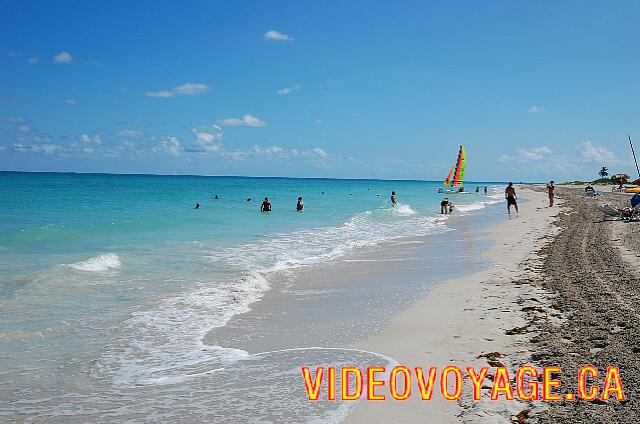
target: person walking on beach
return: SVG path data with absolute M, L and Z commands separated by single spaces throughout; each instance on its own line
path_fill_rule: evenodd
M 509 182 L 507 187 L 505 191 L 505 197 L 507 201 L 507 206 L 509 215 L 511 213 L 511 209 L 510 209 L 512 205 L 515 207 L 516 213 L 519 213 L 518 209 L 516 192 L 512 182 Z
M 298 197 L 296 208 L 296 211 L 301 212 L 303 211 L 304 207 L 303 201 L 302 197 Z
M 554 193 L 555 187 L 554 182 L 552 179 L 548 185 L 547 183 L 547 187 L 549 198 L 549 207 L 553 207 L 554 203 Z
M 261 208 L 261 212 L 270 212 L 272 209 L 272 207 L 268 197 L 265 197 L 264 201 L 262 203 Z
M 396 193 L 395 191 L 392 191 L 391 198 L 391 202 L 393 207 L 397 206 L 397 202 Z

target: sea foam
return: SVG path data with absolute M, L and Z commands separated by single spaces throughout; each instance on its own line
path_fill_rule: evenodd
M 83 261 L 76 262 L 68 265 L 70 267 L 79 271 L 90 272 L 103 272 L 122 267 L 121 266 L 121 261 L 117 254 L 113 253 L 108 253 L 96 256 Z

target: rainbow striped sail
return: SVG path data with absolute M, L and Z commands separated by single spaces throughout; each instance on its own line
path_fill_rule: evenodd
M 443 184 L 445 186 L 450 186 L 451 182 L 451 178 L 453 174 L 455 168 L 455 164 L 454 164 L 448 174 Z
M 452 186 L 459 187 L 463 186 L 465 172 L 466 160 L 466 153 L 463 146 L 460 146 L 460 148 L 457 159 L 453 179 Z
M 457 158 L 456 163 L 452 167 L 450 171 L 444 181 L 442 186 L 449 187 L 463 187 L 465 171 L 466 161 L 466 153 L 464 147 L 460 145 L 460 149 Z M 440 188 L 439 191 L 443 191 Z M 451 190 L 445 190 L 448 191 L 453 191 Z

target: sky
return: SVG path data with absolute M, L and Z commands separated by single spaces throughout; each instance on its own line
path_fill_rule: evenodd
M 636 1 L 306 1 L 0 1 L 0 170 L 403 179 L 443 180 L 454 161 L 461 143 L 467 150 L 467 179 L 481 181 L 528 181 L 594 179 L 603 165 L 613 172 L 636 174 L 627 135 L 636 139 L 636 150 L 640 150 L 640 2 Z

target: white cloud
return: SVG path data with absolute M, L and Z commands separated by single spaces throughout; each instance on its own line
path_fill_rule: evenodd
M 618 163 L 619 161 L 614 153 L 601 146 L 594 146 L 591 141 L 588 140 L 579 144 L 577 147 L 580 154 L 584 161 L 588 162 L 609 163 Z
M 169 90 L 165 90 L 155 91 L 145 93 L 146 96 L 153 97 L 168 98 L 173 97 L 179 95 L 191 95 L 202 94 L 207 92 L 211 90 L 211 87 L 206 84 L 198 83 L 186 83 L 179 86 L 174 87 Z
M 11 50 L 13 51 L 9 51 L 8 55 L 13 58 L 22 57 L 23 55 L 23 53 L 18 52 Z
M 284 34 L 274 30 L 271 30 L 264 34 L 265 39 L 279 41 L 294 41 L 295 39 L 286 34 Z
M 56 150 L 60 149 L 60 146 L 53 144 L 45 144 L 41 146 L 40 146 L 44 154 L 51 154 L 55 152 Z
M 35 64 L 39 62 L 39 58 L 36 56 L 32 56 L 34 57 L 30 57 L 26 62 L 30 64 Z
M 296 91 L 300 89 L 300 87 L 301 86 L 297 85 L 292 87 L 287 87 L 280 89 L 276 91 L 276 94 L 281 95 L 287 95 L 294 91 Z
M 50 144 L 32 145 L 28 145 L 17 143 L 13 147 L 15 151 L 22 152 L 38 152 L 46 154 L 52 154 L 61 149 L 60 145 Z
M 102 142 L 100 135 L 96 134 L 95 134 L 91 136 L 86 134 L 82 134 L 80 137 L 80 141 L 86 144 L 100 145 Z
M 4 152 L 6 149 L 4 146 L 0 146 L 0 153 Z
M 71 54 L 65 51 L 63 51 L 53 56 L 53 63 L 63 64 L 64 63 L 68 63 L 72 62 L 73 58 Z
M 521 158 L 527 160 L 542 160 L 547 155 L 551 154 L 552 150 L 544 145 L 540 147 L 533 147 L 529 149 L 518 149 L 518 153 Z
M 497 159 L 501 162 L 505 162 L 514 160 L 520 162 L 539 161 L 544 159 L 548 156 L 552 154 L 552 150 L 546 146 L 542 146 L 538 147 L 524 148 L 517 149 L 516 155 L 511 155 L 503 154 Z
M 177 87 L 174 87 L 173 91 L 177 94 L 188 95 L 192 95 L 204 93 L 210 90 L 210 88 L 208 85 L 199 83 L 186 83 Z
M 143 132 L 135 130 L 122 130 L 116 132 L 116 135 L 120 137 L 129 138 L 140 138 L 144 137 L 145 134 Z
M 242 118 L 229 118 L 219 121 L 220 124 L 224 126 L 237 126 L 258 127 L 266 126 L 266 122 L 259 119 L 249 114 L 245 114 Z
M 250 152 L 253 156 L 260 157 L 270 157 L 275 155 L 279 155 L 284 158 L 287 154 L 286 150 L 279 146 L 262 147 L 258 145 L 254 145 Z
M 67 104 L 74 105 L 79 104 L 79 101 L 77 99 L 73 98 L 68 98 L 70 99 L 66 99 L 65 102 Z
M 312 149 L 312 152 L 322 157 L 326 157 L 327 155 L 326 151 L 319 147 L 316 147 Z
M 150 92 L 145 93 L 146 96 L 153 97 L 158 97 L 165 98 L 174 97 L 175 93 L 171 91 L 163 90 L 162 91 Z
M 171 155 L 176 156 L 180 154 L 183 149 L 178 138 L 172 136 L 168 136 L 163 139 L 162 146 L 165 152 L 169 153 Z
M 545 108 L 541 106 L 537 106 L 533 105 L 528 111 L 531 113 L 539 113 L 544 111 L 545 109 Z
M 301 150 L 294 148 L 290 149 L 276 145 L 265 147 L 258 145 L 253 145 L 250 149 L 244 150 L 236 150 L 230 151 L 221 149 L 217 154 L 233 161 L 243 161 L 249 159 L 255 159 L 278 160 L 288 161 L 294 158 L 301 159 L 308 165 L 319 167 L 326 167 L 326 158 L 328 155 L 326 151 L 320 147 L 316 147 L 310 150 Z
M 193 128 L 192 131 L 195 136 L 196 143 L 200 148 L 206 152 L 210 153 L 214 153 L 219 151 L 221 147 L 219 143 L 223 137 L 223 133 L 222 128 L 217 125 L 214 125 L 210 127 L 202 126 L 197 128 Z

